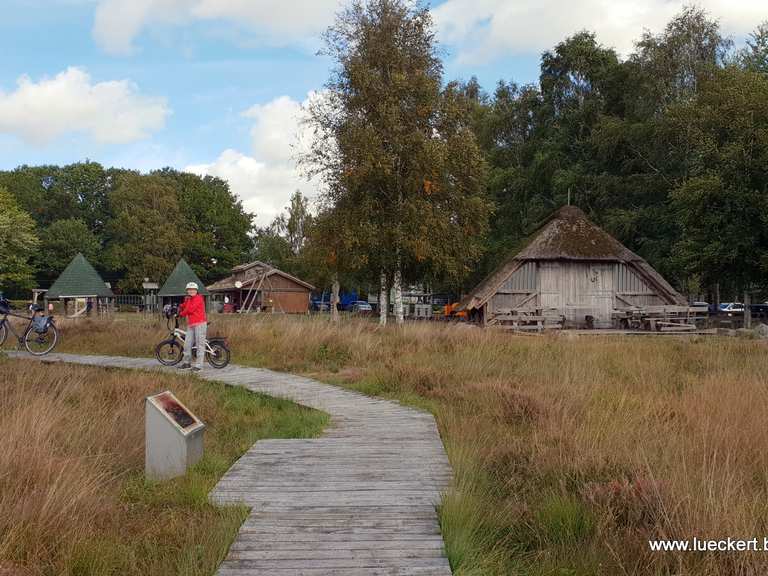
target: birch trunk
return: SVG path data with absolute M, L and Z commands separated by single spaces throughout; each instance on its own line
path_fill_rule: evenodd
M 332 286 L 332 291 L 330 301 L 330 313 L 332 322 L 339 322 L 339 314 L 338 307 L 339 299 L 340 285 L 337 274 L 335 274 L 333 279 Z
M 387 323 L 388 309 L 388 299 L 387 280 L 386 273 L 382 270 L 380 277 L 379 309 L 379 324 L 384 327 Z
M 744 293 L 744 311 L 743 315 L 744 321 L 744 329 L 751 329 L 752 325 L 751 318 L 751 294 L 747 289 Z
M 400 268 L 400 259 L 398 257 L 393 280 L 394 302 L 394 313 L 397 324 L 404 324 L 402 288 L 402 274 Z

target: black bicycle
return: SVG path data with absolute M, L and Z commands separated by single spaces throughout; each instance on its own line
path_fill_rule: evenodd
M 31 354 L 37 356 L 46 355 L 54 349 L 58 341 L 58 332 L 53 315 L 46 316 L 42 315 L 43 308 L 34 304 L 30 306 L 31 317 L 14 312 L 9 302 L 5 298 L 0 298 L 0 339 L 0 348 L 4 344 L 10 331 L 17 339 L 19 348 L 23 347 Z M 18 333 L 9 320 L 9 316 L 29 320 L 26 328 Z
M 167 326 L 170 332 L 169 338 L 159 343 L 155 349 L 155 356 L 160 363 L 166 366 L 175 366 L 183 359 L 183 352 L 186 335 L 185 331 L 179 328 L 179 322 L 176 308 L 167 307 L 164 311 Z M 206 360 L 213 368 L 224 368 L 229 364 L 231 354 L 225 337 L 212 337 L 206 339 Z M 196 345 L 192 349 L 192 358 L 196 357 Z M 171 319 L 175 323 L 171 328 Z

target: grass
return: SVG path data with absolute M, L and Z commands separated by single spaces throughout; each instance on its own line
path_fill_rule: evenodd
M 456 484 L 441 506 L 440 517 L 452 566 L 458 576 L 690 575 L 761 574 L 768 571 L 768 555 L 761 553 L 651 553 L 647 541 L 652 538 L 762 538 L 768 531 L 768 354 L 765 341 L 721 338 L 615 337 L 520 337 L 463 326 L 416 324 L 382 329 L 367 321 L 345 321 L 338 327 L 321 318 L 216 318 L 214 328 L 229 337 L 237 362 L 312 375 L 320 379 L 425 408 L 435 414 L 456 475 Z M 147 355 L 164 331 L 153 321 L 122 317 L 111 323 L 82 322 L 64 326 L 63 346 L 78 351 Z
M 315 436 L 326 424 L 326 415 L 238 388 L 169 375 L 80 366 L 44 364 L 0 357 L 0 418 L 3 434 L 0 466 L 0 574 L 19 576 L 158 575 L 208 576 L 214 573 L 248 512 L 245 507 L 213 507 L 207 500 L 208 492 L 231 464 L 259 438 Z M 165 482 L 148 482 L 143 475 L 143 400 L 146 396 L 169 388 L 206 423 L 204 458 L 185 477 Z

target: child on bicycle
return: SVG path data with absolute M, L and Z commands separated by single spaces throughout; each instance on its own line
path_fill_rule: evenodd
M 184 345 L 183 362 L 180 368 L 185 369 L 191 368 L 194 372 L 202 369 L 205 358 L 207 323 L 204 298 L 199 292 L 199 288 L 196 282 L 191 282 L 186 285 L 187 295 L 179 309 L 179 317 L 187 317 L 187 332 Z M 196 346 L 197 351 L 195 367 L 191 366 L 192 347 Z

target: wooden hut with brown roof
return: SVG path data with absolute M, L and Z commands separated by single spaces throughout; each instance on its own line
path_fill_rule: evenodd
M 664 305 L 686 306 L 685 298 L 643 259 L 589 220 L 581 210 L 573 206 L 564 206 L 551 215 L 531 237 L 519 252 L 505 261 L 460 302 L 458 310 L 467 310 L 470 315 L 486 324 L 500 323 L 523 316 L 544 320 L 554 318 L 567 327 L 611 328 L 616 311 L 635 310 Z
M 307 313 L 309 309 L 310 295 L 314 288 L 311 284 L 260 261 L 256 261 L 234 267 L 231 275 L 207 287 L 218 307 L 224 311 L 294 313 Z

